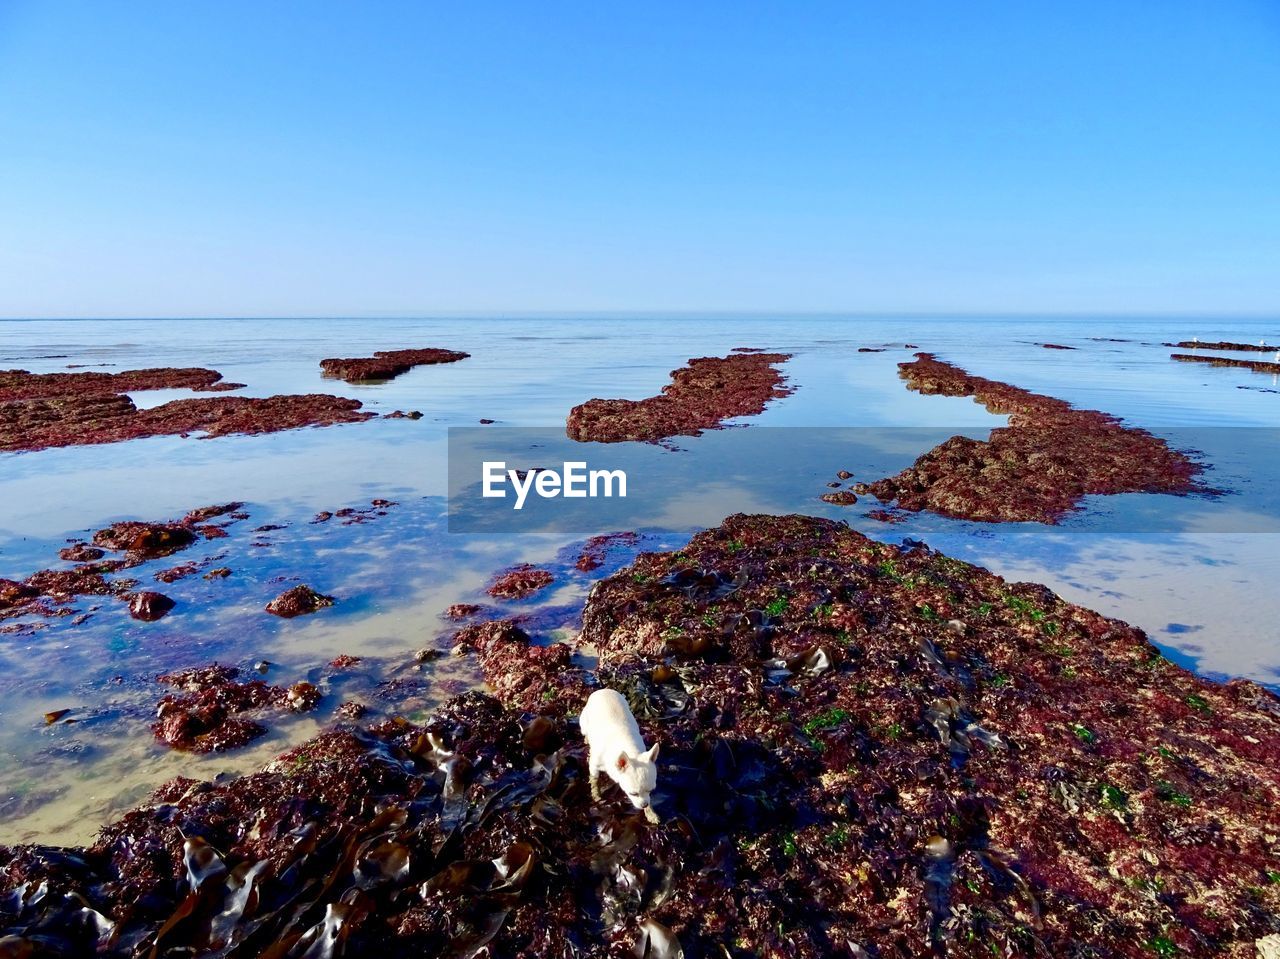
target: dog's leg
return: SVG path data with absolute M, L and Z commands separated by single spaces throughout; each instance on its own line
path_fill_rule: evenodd
M 599 774 L 601 770 L 595 763 L 595 753 L 589 753 L 588 762 L 589 782 L 593 801 L 600 802 L 602 797 L 598 779 Z

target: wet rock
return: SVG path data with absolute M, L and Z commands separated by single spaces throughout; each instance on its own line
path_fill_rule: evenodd
M 285 591 L 266 605 L 265 610 L 271 614 L 285 618 L 290 618 L 313 613 L 323 608 L 332 606 L 335 601 L 334 597 L 322 594 L 305 585 L 299 585 Z
M 845 481 L 853 477 L 853 473 L 847 470 L 841 469 L 836 474 L 838 479 Z
M 226 578 L 230 576 L 233 571 L 228 567 L 223 566 L 214 568 L 205 573 L 203 578 L 207 580 L 213 580 Z
M 879 499 L 910 511 L 928 510 L 945 516 L 988 522 L 1027 522 L 1056 523 L 1089 495 L 1141 492 L 1180 494 L 1213 492 L 1198 481 L 1203 467 L 1146 431 L 1123 425 L 1117 418 L 1097 411 L 1075 409 L 1063 401 L 970 374 L 927 353 L 918 353 L 916 361 L 900 364 L 901 374 L 911 389 L 926 395 L 971 396 L 995 414 L 1009 414 L 1009 426 L 993 430 L 986 442 L 957 435 L 917 459 L 912 466 L 893 477 L 879 480 L 867 487 Z
M 342 654 L 330 661 L 329 666 L 334 669 L 341 670 L 349 669 L 362 662 L 361 657 L 347 654 Z
M 567 420 L 567 435 L 574 440 L 585 442 L 657 441 L 679 435 L 699 436 L 704 430 L 719 428 L 728 418 L 759 414 L 770 400 L 787 396 L 790 392 L 776 366 L 790 358 L 790 354 L 738 352 L 726 357 L 707 357 L 692 359 L 685 367 L 671 372 L 672 382 L 664 387 L 660 395 L 637 401 L 594 399 L 572 409 Z
M 320 360 L 320 365 L 325 376 L 343 379 L 350 383 L 364 383 L 390 380 L 417 366 L 456 362 L 469 357 L 465 352 L 434 348 L 376 351 L 372 357 L 356 358 L 332 358 Z
M 489 595 L 500 599 L 516 600 L 528 598 L 551 584 L 555 579 L 554 573 L 528 564 L 521 564 L 510 568 L 497 576 L 486 590 Z
M 152 591 L 143 591 L 132 594 L 129 598 L 129 611 L 132 618 L 143 621 L 150 622 L 158 620 L 163 617 L 174 608 L 175 604 L 171 598 L 160 593 Z
M 857 501 L 857 497 L 852 491 L 846 490 L 824 494 L 819 498 L 824 502 L 835 505 L 843 506 L 854 505 Z

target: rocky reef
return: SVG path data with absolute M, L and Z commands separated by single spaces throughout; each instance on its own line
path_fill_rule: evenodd
M 91 372 L 35 374 L 25 370 L 0 371 L 0 403 L 74 396 L 100 396 L 161 389 L 187 389 L 205 391 L 217 389 L 223 377 L 218 371 L 204 368 L 150 368 L 116 373 Z
M 1222 341 L 1210 342 L 1204 342 L 1196 340 L 1165 344 L 1165 345 L 1181 349 L 1203 349 L 1223 351 L 1258 352 L 1280 352 L 1280 346 L 1270 345 L 1264 343 L 1254 344 L 1247 344 Z
M 1280 933 L 1280 700 L 1247 681 L 1213 685 L 1164 660 L 1140 630 L 927 549 L 879 544 L 839 523 L 811 517 L 734 516 L 674 553 L 647 554 L 595 586 L 583 615 L 582 639 L 599 653 L 599 669 L 588 672 L 565 646 L 539 641 L 508 621 L 466 626 L 458 645 L 476 651 L 493 694 L 465 693 L 417 724 L 400 717 L 331 729 L 252 776 L 208 783 L 177 778 L 83 849 L 26 846 L 0 851 L 0 942 L 10 955 L 231 956 L 756 957 L 1254 957 L 1257 942 Z M 653 825 L 609 784 L 602 803 L 591 802 L 574 714 L 597 683 L 625 692 L 648 740 L 662 743 Z
M 347 358 L 327 358 L 319 362 L 325 376 L 342 379 L 351 384 L 391 380 L 416 366 L 455 362 L 470 357 L 469 353 L 439 348 L 424 348 L 374 352 L 373 357 Z
M 321 426 L 364 421 L 375 415 L 362 410 L 359 400 L 322 394 L 281 395 L 264 398 L 220 397 L 176 400 L 147 409 L 138 409 L 126 394 L 64 394 L 50 397 L 0 402 L 0 452 L 32 451 L 49 448 L 110 443 L 149 436 L 178 435 L 201 432 L 211 437 L 233 434 L 259 434 L 311 426 Z
M 637 401 L 618 399 L 593 399 L 572 409 L 567 420 L 567 435 L 574 440 L 585 442 L 659 441 L 679 435 L 696 436 L 705 430 L 719 428 L 727 418 L 760 414 L 770 400 L 789 395 L 791 389 L 783 385 L 785 379 L 776 367 L 790 358 L 790 354 L 755 352 L 735 352 L 728 356 L 693 358 L 686 366 L 671 373 L 672 382 L 663 388 L 659 395 Z
M 1258 361 L 1216 356 L 1206 356 L 1174 353 L 1170 358 L 1176 361 L 1199 363 L 1217 367 L 1221 367 L 1245 369 L 1261 373 L 1280 374 L 1280 362 Z M 1275 351 L 1280 354 L 1280 349 Z
M 909 389 L 928 395 L 969 396 L 993 413 L 1009 415 L 1009 426 L 993 430 L 986 441 L 957 436 L 932 449 L 899 474 L 857 488 L 908 511 L 926 510 L 950 517 L 988 522 L 1037 522 L 1053 524 L 1077 507 L 1085 495 L 1136 492 L 1183 494 L 1210 491 L 1198 481 L 1203 467 L 1149 432 L 1123 424 L 1118 418 L 1099 411 L 1076 409 L 1064 401 L 971 374 L 928 353 L 916 353 L 916 360 L 898 365 Z

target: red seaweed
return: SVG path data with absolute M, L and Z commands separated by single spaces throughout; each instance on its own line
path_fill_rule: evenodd
M 208 437 L 242 434 L 251 435 L 307 427 L 359 422 L 372 418 L 375 414 L 362 410 L 359 400 L 320 394 L 271 396 L 266 398 L 222 397 L 177 400 L 140 411 L 126 395 L 65 396 L 0 403 L 0 452 L 33 451 L 47 448 L 110 443 L 144 437 L 202 432 Z
M 583 638 L 602 653 L 595 676 L 576 665 L 563 644 L 545 644 L 507 621 L 464 628 L 458 640 L 476 650 L 495 697 L 472 692 L 450 701 L 418 725 L 392 713 L 365 731 L 347 724 L 327 731 L 250 776 L 204 783 L 174 779 L 80 850 L 28 845 L 0 852 L 0 929 L 9 947 L 104 955 L 295 954 L 404 956 L 484 954 L 515 959 L 640 955 L 708 957 L 940 956 L 1243 957 L 1280 931 L 1280 883 L 1275 882 L 1274 837 L 1280 833 L 1280 700 L 1251 682 L 1209 683 L 1162 659 L 1140 630 L 927 549 L 882 545 L 839 523 L 808 517 L 733 516 L 674 553 L 647 554 L 595 587 L 584 613 Z M 625 693 L 648 741 L 662 743 L 652 825 L 612 785 L 593 803 L 574 713 L 597 682 Z M 213 672 L 174 683 L 190 696 L 224 688 L 236 678 Z M 231 689 L 220 694 L 229 703 L 265 701 L 278 694 Z
M 1076 508 L 1085 495 L 1136 492 L 1180 494 L 1211 492 L 1197 481 L 1202 467 L 1145 430 L 1123 425 L 1118 418 L 1098 411 L 1075 409 L 1064 401 L 970 374 L 927 353 L 916 353 L 917 360 L 899 365 L 908 388 L 926 395 L 971 396 L 993 413 L 1010 415 L 1009 426 L 993 430 L 986 442 L 957 435 L 931 450 L 899 474 L 857 488 L 908 511 L 926 510 L 950 517 L 989 522 L 1039 522 L 1051 525 Z
M 387 351 L 376 351 L 372 357 L 354 358 L 330 358 L 321 360 L 320 365 L 325 376 L 339 378 L 354 384 L 390 380 L 417 366 L 456 362 L 469 357 L 469 353 L 439 348 L 424 348 Z
M 266 605 L 265 610 L 269 613 L 284 618 L 291 618 L 316 612 L 320 609 L 332 606 L 335 601 L 334 597 L 319 593 L 306 585 L 298 585 L 283 592 Z
M 775 367 L 790 358 L 790 353 L 736 352 L 726 357 L 707 357 L 691 359 L 686 366 L 671 372 L 672 382 L 663 388 L 660 395 L 637 401 L 618 399 L 593 399 L 572 409 L 567 420 L 567 435 L 574 440 L 585 442 L 658 441 L 679 435 L 698 436 L 705 430 L 721 428 L 725 420 L 733 417 L 754 415 L 763 411 L 770 400 L 790 395 L 792 389 L 783 385 L 785 379 Z
M 525 599 L 547 587 L 555 580 L 554 574 L 547 570 L 540 569 L 530 564 L 520 564 L 500 573 L 486 589 L 488 595 L 498 598 L 513 600 Z

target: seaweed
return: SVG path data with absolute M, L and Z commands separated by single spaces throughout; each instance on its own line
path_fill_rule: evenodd
M 911 389 L 927 395 L 971 396 L 993 413 L 1010 415 L 1009 426 L 994 429 L 986 441 L 956 435 L 926 453 L 901 473 L 857 488 L 910 512 L 926 510 L 950 517 L 987 522 L 1038 522 L 1053 525 L 1079 506 L 1085 496 L 1138 492 L 1184 494 L 1213 492 L 1199 481 L 1203 466 L 1145 430 L 1127 426 L 1107 413 L 1073 408 L 1064 401 L 971 374 L 928 353 L 917 353 L 914 361 L 900 364 L 900 373 Z
M 686 366 L 671 373 L 672 382 L 663 388 L 659 395 L 637 401 L 617 399 L 593 399 L 572 409 L 567 419 L 566 434 L 578 442 L 606 442 L 641 441 L 655 443 L 678 435 L 697 436 L 705 430 L 722 428 L 725 419 L 761 413 L 770 400 L 787 396 L 792 392 L 776 367 L 790 358 L 790 353 L 736 352 L 726 357 L 705 357 L 691 359 Z

